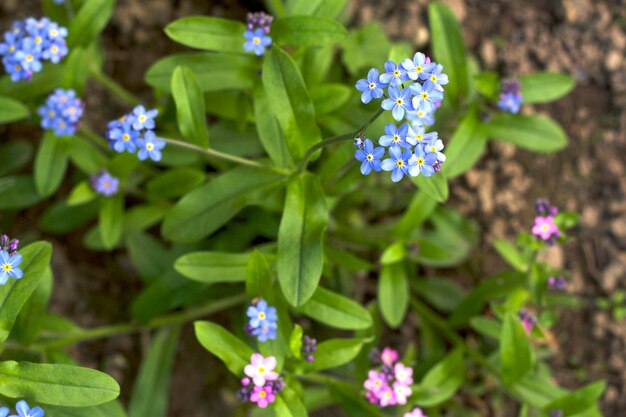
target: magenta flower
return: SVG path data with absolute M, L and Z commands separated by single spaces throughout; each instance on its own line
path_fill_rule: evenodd
M 412 379 L 413 372 L 413 368 L 407 367 L 401 363 L 396 363 L 394 367 L 394 373 L 396 381 L 402 384 L 409 385 L 413 383 L 413 377 Z
M 541 239 L 545 241 L 549 241 L 553 238 L 558 237 L 560 234 L 558 227 L 554 223 L 554 218 L 551 216 L 535 216 L 535 223 L 532 229 L 532 234 Z
M 251 378 L 255 386 L 259 387 L 263 387 L 267 381 L 273 381 L 278 379 L 279 375 L 273 371 L 277 364 L 276 359 L 273 355 L 265 359 L 261 354 L 255 353 L 251 356 L 251 364 L 245 366 L 244 373 Z
M 415 407 L 411 412 L 407 413 L 405 413 L 403 417 L 427 417 L 419 407 Z
M 399 357 L 398 352 L 390 348 L 386 347 L 383 351 L 381 355 L 381 359 L 383 363 L 384 364 L 388 366 L 393 366 L 393 364 L 397 361 Z
M 273 392 L 272 388 L 269 386 L 256 386 L 251 394 L 250 401 L 257 404 L 259 408 L 266 408 L 270 403 L 274 402 L 276 396 Z
M 364 387 L 369 391 L 375 393 L 380 392 L 384 388 L 388 387 L 387 383 L 386 376 L 381 373 L 377 372 L 371 369 L 368 374 L 368 379 L 364 383 Z
M 395 398 L 396 403 L 404 406 L 407 402 L 407 398 L 412 395 L 412 390 L 409 386 L 399 382 L 395 382 L 393 386 L 393 390 Z M 382 406 L 382 401 L 381 404 Z
M 378 398 L 380 402 L 380 406 L 383 407 L 392 406 L 397 404 L 395 393 L 390 387 L 386 387 L 379 393 L 378 394 Z

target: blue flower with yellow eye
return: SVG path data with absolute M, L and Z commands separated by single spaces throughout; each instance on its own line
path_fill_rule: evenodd
M 384 65 L 385 70 L 386 72 L 380 75 L 379 80 L 382 84 L 391 86 L 398 87 L 403 84 L 401 83 L 409 79 L 405 70 L 394 62 L 389 59 Z
M 422 85 L 418 83 L 414 83 L 409 87 L 411 92 L 415 95 L 412 102 L 414 109 L 423 111 L 426 113 L 432 112 L 434 108 L 434 103 L 439 102 L 443 99 L 443 93 L 435 89 L 434 85 L 430 84 L 431 85 L 426 84 L 422 86 Z
M 409 161 L 413 155 L 412 150 L 405 150 L 404 153 L 399 146 L 393 146 L 389 148 L 390 158 L 386 159 L 382 162 L 382 168 L 383 170 L 392 172 L 391 178 L 393 182 L 399 182 L 405 174 L 411 176 L 411 171 L 413 170 Z
M 0 285 L 6 284 L 9 278 L 13 278 L 17 280 L 22 278 L 24 274 L 22 270 L 18 267 L 22 261 L 22 255 L 18 253 L 9 254 L 9 252 L 4 250 L 0 250 Z
M 267 36 L 266 32 L 262 28 L 258 28 L 254 30 L 247 30 L 244 34 L 246 41 L 244 44 L 244 49 L 248 52 L 254 52 L 256 56 L 260 56 L 264 54 L 266 48 L 272 44 L 272 40 L 270 36 Z
M 363 149 L 358 149 L 355 153 L 355 157 L 358 161 L 362 162 L 360 169 L 363 175 L 367 175 L 373 170 L 377 172 L 381 170 L 381 162 L 380 160 L 384 154 L 385 149 L 382 147 L 378 147 L 374 148 L 372 141 L 368 139 L 365 139 Z
M 388 91 L 390 97 L 386 99 L 381 103 L 381 107 L 386 110 L 391 110 L 395 120 L 400 121 L 405 116 L 405 111 L 410 111 L 414 110 L 411 101 L 411 90 L 408 88 L 404 88 L 401 92 L 397 87 L 389 86 Z
M 392 123 L 390 123 L 385 126 L 385 131 L 386 135 L 381 136 L 379 140 L 379 144 L 383 146 L 399 146 L 405 148 L 409 147 L 409 144 L 407 142 L 407 137 L 409 130 L 409 126 L 406 124 L 404 124 L 399 127 Z
M 157 138 L 154 132 L 149 130 L 145 133 L 143 138 L 137 139 L 136 143 L 139 149 L 138 153 L 138 157 L 141 161 L 145 160 L 149 158 L 156 162 L 160 161 L 162 157 L 161 150 L 165 147 L 166 143 L 164 140 Z
M 362 91 L 361 100 L 364 104 L 368 104 L 373 98 L 381 98 L 383 95 L 383 89 L 384 85 L 379 80 L 379 72 L 376 68 L 371 68 L 368 73 L 367 79 L 361 79 L 357 81 L 356 86 L 357 90 Z
M 415 149 L 415 154 L 411 156 L 410 161 L 411 165 L 415 167 L 412 172 L 412 176 L 418 176 L 421 172 L 424 176 L 429 177 L 434 174 L 435 170 L 434 166 L 437 161 L 437 153 L 427 152 L 426 153 L 424 145 L 418 145 Z

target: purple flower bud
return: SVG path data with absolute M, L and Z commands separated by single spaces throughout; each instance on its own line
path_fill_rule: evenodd
M 10 241 L 9 248 L 9 254 L 12 255 L 18 251 L 19 241 L 18 239 L 14 239 Z
M 381 364 L 382 363 L 381 356 L 381 351 L 377 348 L 373 348 L 368 355 L 371 362 L 373 366 L 377 366 Z
M 561 291 L 565 290 L 567 283 L 564 277 L 562 276 L 550 276 L 548 279 L 548 285 L 556 290 Z
M 552 417 L 563 417 L 563 413 L 560 409 L 556 409 L 551 411 L 550 412 L 549 416 Z
M 8 236 L 4 234 L 0 236 L 0 249 L 5 250 L 7 250 L 9 246 L 10 241 Z
M 518 80 L 512 79 L 507 79 L 509 80 L 504 80 L 502 83 L 502 93 L 506 94 L 511 93 L 515 94 L 519 93 L 521 86 L 521 85 Z

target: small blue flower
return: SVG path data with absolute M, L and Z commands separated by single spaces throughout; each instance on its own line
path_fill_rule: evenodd
M 386 110 L 392 110 L 392 114 L 395 120 L 400 121 L 404 116 L 406 111 L 410 111 L 414 110 L 410 100 L 411 94 L 411 89 L 406 88 L 401 91 L 397 87 L 390 86 L 388 90 L 390 98 L 383 100 L 381 107 Z
M 500 94 L 498 103 L 497 105 L 499 109 L 515 114 L 519 112 L 521 105 L 523 99 L 520 93 L 511 92 L 507 93 Z
M 412 80 L 425 79 L 427 78 L 427 74 L 433 69 L 434 65 L 423 53 L 419 52 L 414 55 L 413 61 L 407 58 L 402 63 L 402 67 L 406 72 L 408 78 Z
M 388 85 L 398 87 L 402 85 L 402 81 L 408 80 L 406 72 L 402 67 L 397 65 L 394 61 L 388 60 L 384 65 L 385 70 L 386 72 L 380 75 L 379 80 L 384 86 Z
M 143 138 L 136 139 L 136 143 L 139 148 L 138 156 L 139 160 L 143 161 L 148 158 L 156 162 L 160 161 L 162 156 L 161 151 L 166 145 L 165 141 L 156 137 L 155 133 L 150 130 L 145 133 Z
M 102 171 L 97 174 L 95 174 L 90 177 L 90 181 L 91 185 L 95 192 L 106 197 L 110 197 L 117 194 L 119 186 L 119 179 L 113 176 L 106 171 Z
M 367 79 L 361 79 L 357 81 L 356 86 L 357 90 L 362 91 L 361 100 L 363 103 L 367 104 L 374 98 L 381 98 L 383 94 L 383 90 L 382 87 L 384 86 L 379 80 L 379 72 L 376 68 L 371 68 L 368 73 Z
M 410 86 L 410 90 L 412 91 L 415 96 L 413 99 L 413 105 L 414 109 L 423 111 L 426 113 L 432 112 L 434 108 L 434 103 L 439 102 L 443 99 L 443 92 L 436 90 L 432 84 L 430 85 L 427 84 L 423 86 L 419 83 L 415 83 Z
M 38 108 L 38 114 L 42 117 L 41 124 L 42 128 L 49 130 L 53 130 L 57 136 L 72 135 L 76 132 L 78 123 L 83 113 L 83 105 L 81 100 L 77 98 L 74 90 L 70 90 L 56 89 L 47 99 L 44 105 Z
M 137 150 L 137 146 L 136 142 L 139 134 L 136 130 L 134 130 L 130 120 L 127 119 L 117 127 L 110 131 L 108 137 L 113 141 L 112 144 L 113 149 L 119 153 L 126 151 L 133 153 Z
M 277 327 L 278 327 L 276 322 L 270 322 L 265 326 L 257 327 L 252 330 L 252 335 L 256 336 L 259 342 L 265 342 L 268 340 L 272 340 L 276 339 L 277 335 Z
M 7 417 L 10 412 L 10 409 L 7 407 L 1 407 L 0 410 L 0 417 Z
M 415 149 L 415 154 L 410 157 L 412 166 L 417 168 L 412 171 L 412 175 L 415 176 L 419 175 L 420 171 L 424 176 L 429 177 L 433 175 L 436 169 L 432 166 L 437 162 L 437 153 L 425 152 L 424 145 L 418 145 Z
M 268 303 L 262 299 L 254 305 L 249 306 L 247 310 L 246 315 L 250 318 L 249 325 L 254 329 L 261 327 L 267 327 L 271 323 L 275 323 L 278 319 L 276 308 L 268 305 Z
M 9 277 L 11 277 L 17 280 L 22 278 L 24 274 L 22 270 L 18 268 L 22 261 L 22 255 L 18 253 L 11 255 L 6 250 L 0 250 L 0 285 L 4 285 L 8 281 Z
M 390 158 L 386 159 L 382 162 L 382 169 L 386 171 L 392 171 L 392 174 L 391 178 L 393 182 L 398 182 L 402 179 L 404 175 L 411 175 L 411 166 L 409 162 L 413 154 L 410 149 L 403 152 L 399 146 L 393 146 L 389 148 Z
M 434 137 L 430 138 L 424 146 L 425 152 L 430 153 L 434 153 L 436 156 L 436 160 L 441 163 L 445 162 L 446 156 L 441 152 L 444 147 L 442 140 L 438 139 L 437 132 L 431 132 L 431 134 L 434 134 Z
M 428 113 L 420 109 L 414 111 L 410 111 L 406 113 L 406 118 L 411 121 L 415 124 L 416 123 L 422 124 L 426 126 L 430 126 L 434 124 L 435 120 L 434 115 L 434 108 L 432 112 Z
M 258 28 L 254 30 L 246 30 L 244 34 L 246 41 L 244 44 L 245 51 L 249 52 L 253 51 L 257 56 L 261 56 L 264 54 L 266 47 L 268 47 L 272 44 L 272 40 L 270 36 L 268 36 L 263 28 Z
M 44 417 L 44 410 L 39 407 L 35 407 L 31 408 L 26 401 L 22 400 L 16 404 L 16 410 L 19 415 L 13 415 L 9 417 Z
M 417 144 L 426 142 L 432 139 L 436 139 L 438 135 L 437 132 L 433 132 L 425 133 L 425 127 L 422 123 L 416 122 L 411 127 L 407 136 L 407 142 L 413 146 L 417 145 Z
M 410 127 L 406 124 L 401 125 L 399 128 L 393 123 L 390 123 L 385 126 L 385 131 L 386 135 L 382 136 L 379 140 L 379 144 L 383 146 L 399 146 L 405 148 L 409 147 L 409 144 L 407 142 L 407 135 Z
M 133 111 L 134 121 L 132 125 L 133 129 L 140 131 L 144 129 L 154 129 L 155 125 L 154 119 L 158 114 L 158 110 L 154 109 L 148 111 L 141 105 L 135 107 Z
M 442 85 L 446 85 L 449 81 L 447 75 L 442 73 L 443 69 L 443 66 L 439 64 L 436 64 L 432 71 L 427 74 L 427 80 L 425 84 L 427 86 L 432 86 L 432 88 L 439 91 L 443 91 Z
M 364 145 L 363 149 L 358 149 L 355 153 L 355 157 L 357 160 L 362 162 L 360 169 L 363 175 L 367 175 L 373 170 L 377 172 L 381 170 L 381 163 L 380 159 L 384 154 L 385 149 L 382 147 L 378 147 L 374 148 L 372 141 L 368 139 L 364 140 Z

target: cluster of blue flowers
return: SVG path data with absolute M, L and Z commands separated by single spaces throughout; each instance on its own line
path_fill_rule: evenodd
M 54 63 L 60 62 L 68 53 L 68 49 L 65 39 L 68 33 L 67 29 L 44 17 L 39 20 L 32 18 L 15 22 L 10 31 L 4 33 L 3 41 L 0 45 L 0 54 L 6 72 L 10 74 L 12 81 L 30 80 L 33 73 L 41 71 L 42 67 L 42 61 L 48 60 Z
M 11 239 L 6 235 L 2 235 L 0 238 L 0 285 L 5 285 L 8 281 L 9 277 L 16 279 L 21 279 L 24 275 L 22 270 L 18 267 L 22 261 L 22 255 L 18 253 L 19 240 L 15 239 Z
M 93 189 L 96 193 L 106 197 L 110 197 L 118 193 L 119 185 L 119 179 L 113 176 L 106 171 L 103 170 L 98 173 L 91 176 L 90 178 L 90 182 Z
M 246 29 L 244 36 L 246 40 L 244 43 L 244 49 L 248 52 L 253 52 L 258 56 L 262 56 L 265 52 L 266 48 L 272 44 L 272 39 L 268 35 L 270 31 L 270 26 L 273 20 L 273 17 L 263 12 L 259 12 L 255 13 L 248 13 Z
M 499 100 L 497 105 L 499 109 L 515 114 L 519 112 L 523 98 L 522 94 L 520 92 L 521 84 L 516 80 L 506 80 L 502 82 L 502 87 L 501 92 L 499 96 Z
M 448 84 L 448 77 L 443 72 L 443 66 L 432 61 L 419 51 L 412 60 L 407 58 L 400 65 L 390 60 L 385 63 L 385 73 L 381 74 L 376 68 L 369 69 L 367 78 L 357 81 L 356 88 L 362 92 L 361 101 L 366 104 L 375 98 L 382 98 L 386 87 L 388 94 L 381 103 L 381 108 L 391 111 L 394 119 L 399 122 L 405 118 L 410 121 L 411 125 L 405 123 L 399 126 L 389 122 L 385 128 L 385 135 L 380 138 L 378 147 L 369 139 L 355 138 L 355 144 L 358 148 L 354 157 L 361 162 L 361 173 L 366 176 L 372 171 L 392 171 L 391 180 L 398 183 L 405 175 L 412 176 L 424 175 L 430 176 L 439 171 L 446 158 L 442 151 L 444 146 L 436 132 L 425 133 L 425 126 L 434 124 L 434 112 L 443 99 L 443 85 Z M 381 160 L 388 149 L 389 158 Z
M 23 400 L 17 402 L 16 406 L 15 406 L 17 414 L 13 414 L 9 416 L 10 410 L 8 407 L 0 407 L 0 417 L 44 417 L 44 410 L 40 407 L 35 407 L 31 408 L 27 402 Z
M 116 120 L 109 122 L 106 136 L 110 141 L 110 146 L 116 151 L 121 153 L 126 151 L 132 153 L 138 152 L 138 159 L 142 161 L 149 158 L 154 161 L 159 161 L 162 157 L 161 151 L 165 146 L 165 141 L 156 137 L 156 135 L 153 130 L 155 127 L 155 117 L 159 114 L 157 109 L 147 110 L 141 105 L 134 108 L 133 112 Z
M 41 125 L 42 129 L 53 130 L 57 136 L 72 135 L 76 132 L 78 123 L 83 113 L 83 104 L 80 98 L 76 97 L 76 92 L 73 90 L 56 89 L 47 99 L 44 105 L 38 108 L 38 112 L 41 118 Z
M 249 321 L 245 328 L 246 331 L 249 335 L 256 336 L 259 342 L 264 342 L 268 340 L 273 340 L 277 337 L 278 319 L 277 313 L 275 307 L 269 306 L 267 302 L 261 298 L 252 302 L 252 305 L 249 306 L 246 313 L 249 318 Z

